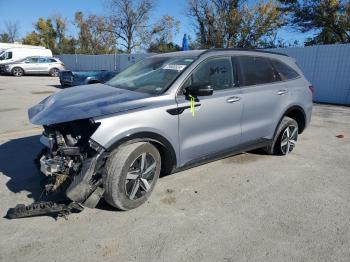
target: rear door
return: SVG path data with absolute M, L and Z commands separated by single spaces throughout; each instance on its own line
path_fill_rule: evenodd
M 260 56 L 238 56 L 237 59 L 240 71 L 239 78 L 242 95 L 243 106 L 242 127 L 242 143 L 250 143 L 259 142 L 265 139 L 272 139 L 280 115 L 288 102 L 289 96 L 288 87 L 285 81 L 281 81 L 280 77 L 273 67 L 270 59 Z
M 195 104 L 196 105 L 194 115 L 189 108 L 190 102 L 184 95 L 178 95 L 177 99 L 179 114 L 179 133 L 181 165 L 188 163 L 192 163 L 196 160 L 212 156 L 219 153 L 232 149 L 240 143 L 241 135 L 241 126 L 242 102 L 240 98 L 240 89 L 235 86 L 236 78 L 235 80 L 231 57 L 220 57 L 210 58 L 200 63 L 194 71 L 189 76 L 182 87 L 182 91 L 187 86 L 192 84 L 203 85 L 211 85 L 214 91 L 212 96 L 207 96 L 199 97 Z
M 38 63 L 37 72 L 40 73 L 48 73 L 49 71 L 49 67 L 50 63 L 49 59 L 45 58 L 40 58 L 38 59 Z

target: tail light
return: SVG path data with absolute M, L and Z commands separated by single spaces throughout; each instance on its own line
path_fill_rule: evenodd
M 59 63 L 63 66 L 65 66 L 64 63 Z

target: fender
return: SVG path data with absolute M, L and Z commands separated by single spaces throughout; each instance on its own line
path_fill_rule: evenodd
M 273 137 L 277 136 L 276 135 L 276 133 L 281 122 L 284 117 L 285 116 L 289 114 L 287 113 L 293 112 L 291 111 L 296 110 L 302 113 L 303 117 L 303 120 L 304 124 L 303 128 L 299 133 L 301 134 L 305 127 L 306 119 L 306 115 L 304 110 L 301 106 L 297 105 L 293 105 L 293 106 L 288 107 L 288 109 L 284 111 L 284 112 L 280 118 L 275 128 L 274 135 Z
M 170 174 L 173 168 L 177 167 L 177 158 L 176 153 L 171 143 L 163 136 L 159 134 L 152 132 L 138 132 L 122 138 L 114 142 L 112 145 L 107 148 L 107 151 L 110 152 L 114 150 L 120 146 L 134 143 L 139 142 L 152 142 L 158 145 L 158 150 L 163 151 L 159 153 L 165 157 L 162 164 L 163 174 Z

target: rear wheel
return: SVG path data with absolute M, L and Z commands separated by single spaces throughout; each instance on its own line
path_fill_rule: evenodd
M 52 68 L 52 70 L 51 68 L 49 72 L 50 76 L 54 77 L 58 77 L 59 73 L 59 69 L 55 68 Z
M 286 155 L 290 153 L 295 147 L 297 142 L 298 136 L 298 126 L 297 122 L 293 119 L 288 117 L 284 117 L 281 122 L 271 145 L 265 148 L 265 151 L 270 154 L 279 155 Z
M 16 67 L 11 70 L 13 71 L 11 71 L 13 76 L 19 77 L 24 75 L 24 71 L 23 69 L 19 67 Z
M 111 153 L 106 164 L 104 177 L 105 199 L 107 203 L 121 210 L 129 210 L 137 207 L 144 203 L 151 194 L 158 179 L 160 173 L 161 163 L 161 157 L 156 147 L 149 143 L 145 142 L 141 142 L 128 145 L 122 146 Z

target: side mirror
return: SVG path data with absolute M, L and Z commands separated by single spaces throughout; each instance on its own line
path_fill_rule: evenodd
M 186 96 L 191 95 L 195 97 L 200 96 L 211 96 L 213 93 L 213 89 L 211 85 L 200 85 L 196 84 L 198 85 L 191 85 L 185 88 L 184 92 Z

